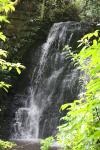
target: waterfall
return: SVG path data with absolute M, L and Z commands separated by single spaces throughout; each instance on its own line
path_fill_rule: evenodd
M 55 23 L 51 28 L 48 36 L 46 41 L 41 47 L 39 50 L 40 52 L 40 57 L 38 62 L 34 69 L 32 70 L 31 83 L 26 89 L 26 91 L 23 91 L 23 94 L 16 94 L 14 98 L 22 102 L 22 106 L 18 108 L 15 114 L 15 117 L 13 125 L 13 131 L 12 136 L 11 134 L 12 139 L 30 139 L 42 137 L 47 136 L 51 134 L 55 134 L 57 125 L 58 125 L 59 121 L 59 114 L 57 118 L 57 114 L 61 105 L 66 102 L 70 102 L 76 98 L 78 91 L 78 79 L 79 73 L 75 67 L 73 66 L 71 58 L 66 56 L 69 56 L 69 52 L 67 50 L 63 51 L 64 46 L 66 45 L 73 46 L 73 40 L 75 37 L 77 41 L 76 35 L 79 39 L 78 33 L 84 34 L 83 33 L 84 28 L 82 27 L 80 23 L 72 22 L 62 22 L 60 23 Z

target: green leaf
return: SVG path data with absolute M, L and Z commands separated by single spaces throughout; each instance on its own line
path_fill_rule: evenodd
M 59 133 L 58 131 L 57 138 L 58 142 L 63 145 L 65 150 L 67 146 L 69 146 L 71 150 L 89 150 L 87 149 L 95 150 L 99 150 L 99 147 L 98 142 L 100 139 L 100 40 L 99 36 L 98 31 L 93 32 L 95 33 L 91 33 L 84 36 L 80 41 L 81 43 L 85 45 L 82 49 L 79 54 L 73 55 L 73 60 L 78 62 L 79 66 L 79 69 L 83 71 L 84 75 L 83 72 L 80 77 L 80 81 L 84 80 L 83 81 L 83 84 L 85 81 L 84 88 L 84 94 L 81 94 L 81 96 L 80 100 L 76 100 L 70 104 L 65 104 L 61 106 L 61 110 L 65 110 L 66 109 L 68 110 L 67 114 L 63 117 L 61 119 L 64 123 L 58 127 Z M 92 45 L 89 45 L 89 41 L 87 40 L 91 40 Z M 96 37 L 98 39 L 98 43 L 96 39 Z M 87 78 L 86 78 L 88 75 L 88 81 Z
M 21 70 L 17 67 L 16 69 L 19 75 L 20 73 L 21 75 Z
M 1 31 L 0 34 L 0 39 L 4 41 L 5 42 L 6 41 L 6 37 Z
M 67 109 L 67 107 L 71 106 L 71 102 L 70 104 L 66 103 L 68 104 L 63 104 L 60 109 L 60 110 L 64 111 L 63 110 Z

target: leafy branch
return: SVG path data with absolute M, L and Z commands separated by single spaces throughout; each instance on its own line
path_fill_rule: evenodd
M 63 119 L 65 123 L 59 127 L 59 133 L 57 134 L 57 138 L 58 142 L 64 146 L 65 150 L 67 150 L 67 146 L 71 147 L 72 150 L 77 150 L 75 149 L 82 150 L 89 150 L 87 149 L 95 150 L 99 150 L 100 132 L 100 83 L 100 44 L 99 31 L 97 30 L 93 33 L 92 33 L 85 35 L 79 42 L 81 47 L 83 44 L 83 47 L 79 54 L 75 54 L 73 60 L 77 60 L 79 63 L 79 69 L 80 69 L 85 72 L 84 73 L 81 79 L 83 78 L 84 84 L 86 91 L 84 94 L 86 96 L 82 97 L 81 95 L 80 100 L 75 100 L 73 103 L 67 104 L 62 105 L 61 109 L 63 110 L 67 109 L 68 111 L 67 115 L 62 118 Z M 86 75 L 90 78 L 87 81 Z
M 7 70 L 8 71 L 12 71 L 10 70 L 15 69 L 18 73 L 19 74 L 20 74 L 22 69 L 25 69 L 25 67 L 19 63 L 13 63 L 6 61 L 6 60 L 8 53 L 7 51 L 0 49 L 0 70 L 3 71 Z M 10 0 L 0 0 L 0 22 L 10 23 L 9 22 L 9 20 L 7 18 L 9 12 L 11 11 L 15 11 L 15 6 L 14 8 L 15 2 L 18 3 L 16 2 L 18 1 L 13 2 Z M 0 81 L 0 88 L 2 88 L 6 91 L 8 91 L 8 89 L 11 85 L 8 84 L 2 81 Z M 4 42 L 6 42 L 6 38 L 7 39 L 5 35 L 4 35 L 2 31 L 0 33 L 0 39 Z

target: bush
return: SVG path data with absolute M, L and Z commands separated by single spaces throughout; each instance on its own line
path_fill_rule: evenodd
M 57 135 L 57 139 L 59 143 L 63 145 L 65 150 L 67 150 L 67 146 L 69 146 L 69 149 L 74 150 L 99 150 L 100 146 L 100 92 L 100 43 L 100 39 L 98 36 L 99 31 L 95 31 L 94 33 L 91 33 L 84 36 L 80 41 L 81 42 L 79 46 L 83 45 L 83 47 L 79 54 L 77 54 L 73 55 L 73 60 L 79 62 L 79 69 L 81 69 L 84 74 L 82 72 L 81 79 L 79 80 L 83 81 L 83 85 L 85 88 L 85 92 L 81 93 L 80 100 L 75 100 L 73 103 L 67 104 L 62 105 L 61 109 L 63 110 L 67 109 L 68 113 L 62 118 L 65 122 L 63 125 L 59 126 L 59 132 Z M 88 81 L 87 79 L 88 76 Z
M 9 150 L 14 147 L 17 145 L 11 142 L 5 141 L 0 140 L 0 150 Z

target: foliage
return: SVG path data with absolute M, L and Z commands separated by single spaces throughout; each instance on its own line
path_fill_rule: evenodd
M 79 13 L 79 15 L 83 21 L 84 20 L 96 21 L 100 20 L 100 1 L 98 0 L 75 0 L 71 2 L 76 6 L 76 7 Z
M 60 17 L 67 20 L 68 16 L 69 17 L 74 19 L 74 14 L 76 19 L 79 19 L 79 16 L 81 20 L 85 20 L 96 21 L 100 20 L 100 1 L 98 0 L 42 0 L 38 5 L 39 6 L 38 8 L 40 11 L 40 18 L 42 19 L 49 18 L 51 20 L 57 19 L 59 17 L 58 13 L 59 15 L 60 13 Z
M 51 20 L 57 19 L 59 16 L 58 14 L 60 14 L 61 19 L 62 17 L 67 20 L 68 16 L 71 20 L 72 17 L 74 20 L 74 16 L 75 14 L 75 19 L 79 19 L 79 16 L 81 20 L 85 20 L 96 21 L 100 20 L 100 1 L 98 0 L 43 0 L 39 2 L 38 7 L 39 5 L 38 9 L 40 10 L 40 19 L 42 19 L 42 20 L 46 18 L 49 18 Z
M 5 141 L 0 140 L 0 150 L 10 150 L 11 148 L 16 146 L 17 145 L 11 142 Z
M 54 138 L 53 137 L 50 137 L 46 138 L 46 139 L 41 141 L 41 146 L 42 144 L 41 149 L 42 150 L 48 150 L 53 143 L 54 142 Z
M 24 69 L 25 67 L 19 63 L 15 63 L 7 62 L 6 60 L 8 53 L 8 52 L 2 49 L 0 49 L 0 72 L 5 73 L 3 72 L 10 71 L 13 69 L 16 69 L 19 75 L 21 73 L 21 69 Z M 8 14 L 10 11 L 14 11 L 15 10 L 14 5 L 15 3 L 10 0 L 0 0 L 0 20 L 1 24 L 3 22 L 9 23 L 9 22 L 7 18 Z M 16 145 L 14 143 L 0 140 L 0 150 L 6 150 L 10 149 Z M 11 86 L 11 85 L 4 82 L 5 81 L 0 81 L 0 90 L 1 88 L 3 89 L 7 92 L 9 87 Z M 2 31 L 0 31 L 0 38 L 4 43 L 6 40 L 6 36 L 4 35 Z M 1 112 L 1 108 L 0 110 Z
M 85 90 L 87 90 L 83 93 L 81 93 L 80 100 L 75 100 L 73 103 L 67 104 L 62 105 L 61 109 L 64 110 L 66 109 L 70 111 L 61 119 L 63 119 L 65 123 L 63 125 L 59 126 L 59 132 L 57 135 L 57 139 L 59 143 L 63 145 L 65 150 L 67 150 L 66 146 L 69 146 L 69 149 L 74 150 L 99 150 L 100 144 L 100 92 L 100 71 L 100 39 L 98 36 L 98 31 L 93 32 L 95 33 L 91 33 L 84 36 L 79 42 L 81 42 L 82 43 L 78 46 L 84 45 L 82 49 L 79 54 L 75 54 L 73 59 L 78 61 L 80 65 L 79 69 L 80 69 L 84 71 L 84 75 L 82 72 L 82 76 L 81 80 L 84 80 L 83 84 L 85 85 Z M 87 79 L 88 76 L 88 81 Z
M 4 72 L 7 71 L 11 71 L 12 69 L 16 69 L 19 75 L 21 73 L 21 69 L 24 69 L 25 67 L 19 63 L 15 63 L 7 62 L 6 59 L 8 54 L 7 51 L 6 51 L 2 49 L 0 49 L 0 71 Z M 0 0 L 0 14 L 1 12 L 0 17 L 0 22 L 4 22 L 9 23 L 8 18 L 7 20 L 7 16 L 10 11 L 14 11 L 15 10 L 14 5 L 15 3 L 10 0 Z M 7 91 L 7 90 L 11 85 L 8 84 L 3 81 L 0 81 L 0 88 L 2 88 Z M 0 38 L 4 43 L 6 40 L 6 36 L 2 33 L 4 32 L 0 32 Z
M 36 20 L 45 22 L 46 21 L 54 22 L 59 21 L 63 18 L 63 22 L 65 20 L 72 20 L 72 17 L 74 21 L 75 20 L 80 19 L 76 16 L 78 16 L 77 13 L 77 11 L 72 2 L 63 0 L 43 0 L 39 1 L 33 0 L 34 5 L 36 10 L 35 10 L 34 14 L 36 14 L 35 19 Z M 73 16 L 75 15 L 76 17 Z
M 5 18 L 5 15 L 4 14 L 8 14 L 9 11 L 14 11 L 15 10 L 13 3 L 11 0 L 0 0 L 0 12 L 2 12 L 2 14 L 3 14 L 2 17 L 4 17 Z M 4 19 L 4 22 L 6 19 Z M 4 15 L 4 16 L 3 15 Z M 8 21 L 7 21 L 8 22 Z

